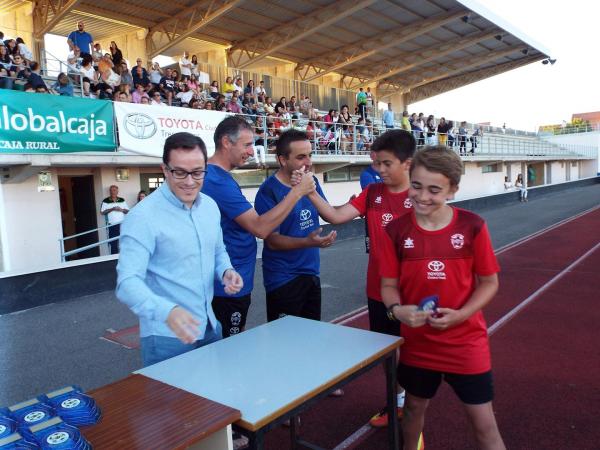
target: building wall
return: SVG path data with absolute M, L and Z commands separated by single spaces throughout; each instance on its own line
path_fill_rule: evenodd
M 14 9 L 6 13 L 0 11 L 0 29 L 5 33 L 5 39 L 21 37 L 32 52 L 35 52 L 34 47 L 33 32 L 32 5 L 31 3 L 27 3 L 22 6 Z
M 582 177 L 600 174 L 600 134 L 599 130 L 594 132 L 569 134 L 543 137 L 545 140 L 558 145 L 583 145 L 596 148 L 595 172 L 590 175 L 582 175 Z M 589 174 L 590 167 L 588 163 L 584 163 L 585 168 L 584 172 Z
M 2 239 L 5 262 L 3 269 L 9 271 L 29 270 L 54 264 L 60 263 L 59 239 L 62 235 L 59 192 L 56 169 L 49 170 L 52 177 L 52 184 L 56 187 L 55 191 L 47 192 L 38 192 L 38 179 L 35 175 L 20 183 L 7 183 L 1 185 L 3 218 L 0 222 L 6 239 Z

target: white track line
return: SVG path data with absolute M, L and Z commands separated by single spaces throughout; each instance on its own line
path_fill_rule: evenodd
M 554 277 L 543 285 L 527 298 L 520 303 L 488 328 L 488 333 L 490 336 L 494 333 L 509 321 L 524 308 L 532 302 L 569 272 L 586 258 L 600 247 L 600 241 L 597 244 L 564 269 Z
M 588 256 L 600 247 L 600 242 L 599 242 L 544 285 L 487 329 L 490 336 L 509 321 L 524 308 L 550 287 L 558 281 L 567 273 Z M 499 254 L 531 240 L 541 235 L 559 227 L 599 208 L 600 204 L 569 218 L 563 220 L 511 243 L 499 248 L 495 253 Z M 368 434 L 374 430 L 368 422 L 357 430 L 334 448 L 334 450 L 342 450 L 350 448 L 358 441 L 363 439 Z M 366 306 L 336 318 L 332 322 L 342 325 L 360 317 L 368 312 Z

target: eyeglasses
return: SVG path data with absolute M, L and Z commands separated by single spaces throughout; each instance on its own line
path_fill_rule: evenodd
M 181 169 L 173 169 L 167 165 L 169 171 L 175 179 L 186 179 L 188 175 L 191 175 L 192 179 L 197 180 L 203 180 L 208 170 L 196 170 L 189 172 L 185 170 Z

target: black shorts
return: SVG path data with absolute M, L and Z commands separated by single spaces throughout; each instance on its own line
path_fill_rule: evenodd
M 247 315 L 251 301 L 251 293 L 241 297 L 226 297 L 214 296 L 212 303 L 212 307 L 216 317 L 221 324 L 223 338 L 240 333 L 244 329 L 247 319 Z
M 389 320 L 387 316 L 387 308 L 383 302 L 374 300 L 369 297 L 368 302 L 369 323 L 371 331 L 396 336 L 400 336 L 400 323 L 398 322 Z
M 313 275 L 299 275 L 286 284 L 266 293 L 267 305 L 267 319 L 269 322 L 288 315 L 291 315 L 314 320 L 320 320 L 321 316 L 321 294 L 320 277 Z
M 461 374 L 447 373 L 405 365 L 406 364 L 398 363 L 398 383 L 410 394 L 420 398 L 429 399 L 434 397 L 443 378 L 452 388 L 461 401 L 466 404 L 475 405 L 487 403 L 493 400 L 493 383 L 492 372 L 490 371 L 479 374 Z

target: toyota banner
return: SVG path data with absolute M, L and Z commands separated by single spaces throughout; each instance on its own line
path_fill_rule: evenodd
M 206 145 L 209 158 L 214 152 L 213 134 L 217 126 L 228 114 L 222 112 L 199 110 L 184 108 L 115 102 L 114 107 L 117 123 L 118 135 L 120 145 L 118 149 L 144 155 L 162 157 L 164 142 L 167 137 L 179 132 L 188 132 L 201 138 Z

